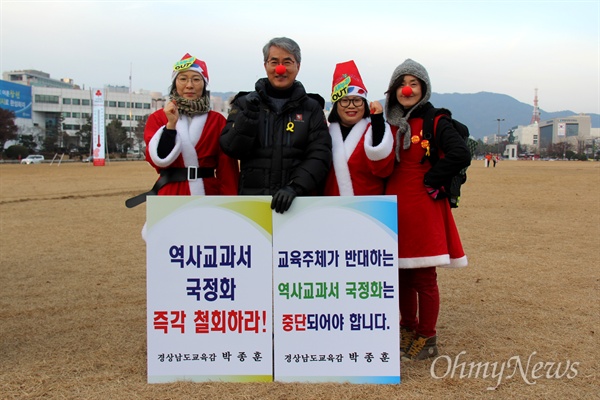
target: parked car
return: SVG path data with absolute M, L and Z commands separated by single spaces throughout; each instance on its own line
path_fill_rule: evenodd
M 22 159 L 20 163 L 23 164 L 35 164 L 42 163 L 44 160 L 44 156 L 42 155 L 30 155 L 23 159 Z

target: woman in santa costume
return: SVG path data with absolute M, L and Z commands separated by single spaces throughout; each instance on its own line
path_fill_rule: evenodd
M 450 119 L 443 115 L 435 118 L 434 138 L 439 152 L 439 159 L 433 167 L 426 157 L 431 147 L 429 141 L 423 137 L 423 115 L 434 106 L 429 101 L 432 92 L 429 76 L 424 66 L 408 58 L 394 70 L 386 94 L 386 116 L 395 136 L 395 168 L 386 183 L 386 194 L 397 195 L 398 213 L 398 251 L 400 312 L 401 316 L 401 352 L 403 361 L 427 359 L 438 355 L 436 327 L 440 304 L 436 267 L 466 267 L 467 261 L 449 203 L 443 192 L 443 184 L 451 177 L 470 164 L 470 153 L 464 141 L 453 126 Z
M 159 195 L 237 195 L 239 170 L 237 161 L 221 152 L 218 140 L 226 121 L 222 115 L 210 110 L 210 97 L 207 89 L 209 78 L 206 63 L 186 53 L 181 60 L 175 64 L 171 75 L 172 83 L 169 101 L 164 108 L 153 113 L 149 117 L 144 130 L 144 138 L 147 147 L 146 159 L 156 170 L 161 175 L 152 191 Z
M 390 127 L 383 119 L 383 108 L 379 102 L 367 103 L 367 90 L 353 60 L 337 64 L 333 76 L 331 101 L 333 106 L 328 118 L 329 123 L 329 131 L 332 141 L 333 164 L 325 183 L 323 194 L 330 196 L 374 195 L 382 195 L 384 191 L 384 177 L 390 174 L 393 167 L 393 137 Z M 391 159 L 392 163 L 381 162 L 386 158 Z

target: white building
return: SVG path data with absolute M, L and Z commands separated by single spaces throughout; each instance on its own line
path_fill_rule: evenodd
M 586 114 L 579 114 L 568 117 L 555 118 L 550 120 L 541 121 L 539 129 L 539 151 L 542 153 L 550 150 L 553 145 L 562 144 L 567 148 L 577 153 L 585 153 L 591 156 L 591 149 L 593 145 L 593 140 L 590 115 Z
M 108 86 L 104 88 L 96 88 L 87 90 L 44 87 L 33 87 L 32 88 L 32 126 L 41 127 L 42 131 L 51 129 L 62 119 L 62 131 L 67 134 L 65 142 L 59 143 L 59 147 L 80 147 L 79 138 L 76 134 L 92 115 L 92 90 L 104 90 L 105 98 L 105 120 L 107 124 L 114 120 L 119 120 L 124 128 L 131 132 L 143 118 L 164 105 L 164 99 L 159 92 L 129 93 L 127 88 Z
M 530 125 L 524 126 L 519 125 L 513 130 L 514 142 L 520 144 L 523 150 L 536 153 L 538 152 L 539 136 L 539 126 L 537 122 Z
M 591 117 L 587 114 L 579 114 L 568 117 L 563 117 L 536 122 L 530 125 L 522 126 L 520 125 L 512 129 L 514 138 L 514 143 L 519 145 L 522 151 L 532 152 L 537 154 L 544 153 L 551 151 L 553 145 L 560 144 L 564 144 L 577 153 L 585 153 L 591 156 L 593 147 L 600 136 L 600 128 L 591 128 Z M 484 138 L 484 143 L 493 144 L 504 141 L 505 136 L 496 139 L 497 135 L 490 135 Z
M 164 107 L 166 96 L 158 92 L 147 91 L 131 92 L 128 87 L 107 86 L 99 88 L 82 89 L 70 79 L 53 80 L 49 74 L 35 70 L 3 72 L 3 79 L 0 83 L 2 88 L 2 96 L 0 100 L 0 107 L 11 109 L 8 103 L 19 103 L 18 99 L 30 99 L 30 104 L 12 109 L 28 109 L 27 113 L 16 113 L 16 123 L 19 128 L 19 134 L 32 135 L 38 146 L 42 144 L 47 132 L 56 132 L 58 123 L 62 123 L 62 131 L 65 135 L 59 139 L 58 147 L 68 149 L 82 146 L 78 133 L 92 115 L 92 90 L 103 90 L 105 102 L 105 121 L 107 125 L 113 120 L 119 120 L 132 137 L 134 149 L 143 147 L 141 143 L 135 143 L 136 139 L 132 132 L 144 117 L 159 109 Z M 222 99 L 210 97 L 212 101 L 221 101 L 217 105 L 222 113 L 227 104 L 223 104 Z

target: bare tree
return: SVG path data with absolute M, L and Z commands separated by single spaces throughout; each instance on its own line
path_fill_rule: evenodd
M 137 144 L 139 144 L 139 148 L 141 153 L 143 153 L 145 149 L 144 134 L 145 125 L 146 125 L 149 115 L 144 115 L 142 119 L 138 121 L 137 125 L 134 130 L 134 136 Z
M 86 119 L 86 124 L 82 125 L 80 129 L 76 134 L 79 138 L 80 144 L 80 152 L 86 153 L 90 153 L 90 146 L 92 134 L 92 118 L 90 114 Z
M 112 119 L 106 127 L 107 148 L 109 152 L 126 152 L 130 146 L 129 142 L 129 138 L 127 136 L 127 129 L 123 127 L 122 122 L 116 119 Z

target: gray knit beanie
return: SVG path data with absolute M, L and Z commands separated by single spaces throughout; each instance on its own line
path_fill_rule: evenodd
M 431 83 L 426 69 L 420 64 L 411 59 L 407 59 L 395 69 L 392 75 L 386 94 L 386 116 L 388 123 L 399 127 L 396 139 L 396 157 L 399 161 L 400 145 L 400 139 L 404 133 L 403 148 L 408 149 L 411 144 L 411 133 L 408 121 L 411 111 L 428 102 L 431 96 Z M 416 77 L 422 81 L 425 85 L 425 92 L 419 102 L 409 110 L 405 110 L 399 103 L 396 96 L 396 89 L 399 87 L 398 83 L 404 75 L 411 75 Z

